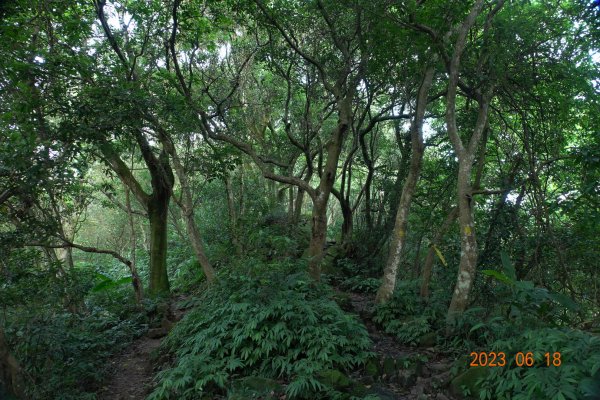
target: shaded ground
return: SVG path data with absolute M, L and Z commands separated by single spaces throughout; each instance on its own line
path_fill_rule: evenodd
M 372 320 L 375 305 L 373 296 L 359 293 L 348 293 L 353 310 L 360 317 L 367 328 L 370 337 L 374 344 L 373 349 L 385 371 L 385 362 L 395 366 L 393 373 L 384 371 L 383 376 L 372 383 L 375 392 L 384 400 L 424 400 L 428 399 L 441 400 L 454 400 L 444 389 L 450 377 L 450 368 L 453 360 L 433 347 L 419 348 L 406 346 L 399 343 L 392 337 L 383 332 L 379 328 Z M 405 370 L 398 364 L 398 360 L 421 358 L 426 360 L 415 367 Z
M 122 352 L 110 361 L 112 372 L 98 395 L 98 400 L 143 400 L 150 392 L 155 371 L 156 360 L 153 356 L 160 345 L 162 339 L 169 331 L 164 327 L 150 329 L 146 335 L 135 340 Z M 178 307 L 177 303 L 186 299 L 180 295 L 172 300 L 170 310 L 167 314 L 171 320 L 177 321 L 181 319 L 187 310 Z
M 370 394 L 376 394 L 383 400 L 454 400 L 444 389 L 450 376 L 450 368 L 453 360 L 433 347 L 411 347 L 400 344 L 395 338 L 384 333 L 372 320 L 374 305 L 373 296 L 359 293 L 348 293 L 352 309 L 363 321 L 374 344 L 373 349 L 379 364 L 380 374 L 374 378 L 366 375 L 364 370 L 356 373 L 351 377 L 367 384 Z M 146 335 L 136 340 L 121 353 L 112 359 L 110 368 L 114 370 L 97 396 L 101 400 L 144 400 L 152 387 L 152 379 L 155 372 L 156 360 L 153 356 L 167 330 L 163 328 L 150 329 Z M 178 320 L 188 311 L 175 305 L 185 298 L 180 297 L 173 300 L 169 315 L 172 320 Z M 404 370 L 399 360 L 414 359 L 419 358 L 426 360 Z M 385 363 L 394 367 L 386 369 Z
M 148 394 L 153 376 L 153 363 L 151 357 L 151 353 L 159 347 L 161 340 L 156 338 L 150 338 L 145 336 L 138 339 L 126 348 L 124 352 L 111 361 L 111 366 L 113 372 L 99 396 L 99 400 L 143 400 Z

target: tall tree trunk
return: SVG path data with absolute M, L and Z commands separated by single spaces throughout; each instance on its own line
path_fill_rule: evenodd
M 165 293 L 169 293 L 169 284 L 167 270 L 167 241 L 168 237 L 167 232 L 169 197 L 168 193 L 161 193 L 155 190 L 148 204 L 148 213 L 150 225 L 150 273 L 149 292 L 153 294 Z
M 4 384 L 8 391 L 13 394 L 18 398 L 25 398 L 24 387 L 23 372 L 18 362 L 10 352 L 6 342 L 3 329 L 0 326 L 0 379 Z
M 130 227 L 131 241 L 131 262 L 129 266 L 132 277 L 132 284 L 136 298 L 136 303 L 141 304 L 143 297 L 143 289 L 142 284 L 137 271 L 136 262 L 137 234 L 136 234 L 132 209 L 131 207 L 130 192 L 129 188 L 125 185 L 125 196 L 126 206 L 128 214 L 128 218 Z
M 334 188 L 332 192 L 338 201 L 342 214 L 343 220 L 341 230 L 341 239 L 343 244 L 347 244 L 352 237 L 353 225 L 353 209 L 350 203 L 349 198 L 344 196 L 344 194 Z
M 293 223 L 294 215 L 294 187 L 290 185 L 288 188 L 287 192 L 288 196 L 288 220 L 291 225 Z
M 450 333 L 453 328 L 456 317 L 464 311 L 468 304 L 468 297 L 474 281 L 477 258 L 477 244 L 475 235 L 473 209 L 471 202 L 472 198 L 471 173 L 474 157 L 487 122 L 489 103 L 493 94 L 493 85 L 488 88 L 483 95 L 479 88 L 474 91 L 479 108 L 476 122 L 470 140 L 465 144 L 459 136 L 456 119 L 456 100 L 461 56 L 465 48 L 468 33 L 474 24 L 484 5 L 484 0 L 476 0 L 459 28 L 452 56 L 448 65 L 448 87 L 446 93 L 446 111 L 445 116 L 448 133 L 459 162 L 457 189 L 457 204 L 459 211 L 459 219 L 461 247 L 461 256 L 457 281 L 447 316 L 447 332 Z M 488 22 L 498 12 L 503 5 L 502 0 L 488 13 Z
M 468 296 L 473 284 L 475 275 L 478 255 L 477 243 L 475 232 L 472 200 L 471 175 L 471 163 L 469 159 L 459 163 L 459 168 L 457 188 L 457 198 L 459 214 L 458 218 L 460 230 L 461 254 L 457 281 L 451 302 L 448 312 L 448 317 L 449 321 L 453 322 L 455 314 L 461 313 L 467 308 L 468 302 Z
M 420 87 L 417 102 L 415 116 L 411 128 L 412 151 L 409 172 L 402 191 L 396 216 L 394 228 L 390 245 L 389 253 L 383 275 L 382 283 L 378 290 L 376 297 L 376 302 L 383 303 L 389 300 L 393 293 L 396 283 L 398 266 L 400 262 L 401 254 L 406 238 L 406 233 L 409 211 L 412 201 L 413 196 L 420 174 L 424 149 L 422 130 L 425 110 L 427 102 L 427 95 L 431 86 L 434 73 L 434 67 L 428 67 Z
M 237 253 L 239 255 L 243 253 L 243 249 L 239 240 L 238 224 L 238 220 L 234 195 L 231 178 L 228 174 L 225 177 L 225 184 L 227 201 L 227 205 L 229 217 L 232 242 Z
M 341 235 L 342 243 L 345 244 L 349 242 L 352 237 L 353 227 L 353 214 L 352 209 L 350 205 L 347 201 L 340 202 L 343 219 Z
M 368 171 L 365 183 L 365 205 L 364 209 L 365 215 L 365 222 L 368 230 L 372 231 L 373 227 L 372 204 L 371 192 L 372 182 L 374 174 L 374 169 L 371 163 L 367 164 Z
M 175 196 L 174 198 L 177 204 L 183 213 L 189 240 L 195 255 L 209 283 L 214 281 L 215 277 L 215 271 L 206 254 L 200 230 L 195 220 L 194 203 L 189 180 L 182 161 L 172 140 L 168 134 L 157 121 L 153 120 L 154 125 L 159 132 L 161 141 L 165 150 L 170 156 L 173 166 L 181 187 L 181 199 L 179 202 Z
M 327 202 L 318 201 L 313 203 L 312 217 L 311 236 L 309 247 L 309 273 L 316 281 L 320 281 L 320 266 L 324 253 L 324 246 L 326 241 L 327 225 L 327 215 L 326 217 Z
M 167 252 L 168 208 L 174 183 L 174 177 L 169 162 L 168 156 L 164 149 L 160 151 L 160 157 L 156 157 L 142 131 L 137 131 L 135 135 L 140 149 L 151 176 L 152 194 L 147 194 L 133 175 L 131 171 L 112 147 L 109 142 L 105 142 L 100 145 L 100 149 L 105 157 L 106 161 L 117 174 L 123 183 L 127 185 L 147 212 L 150 226 L 150 243 L 149 247 L 150 257 L 150 265 L 149 290 L 150 294 L 168 293 L 169 287 L 166 258 Z
M 299 223 L 302 215 L 302 209 L 304 201 L 305 192 L 302 188 L 298 188 L 298 191 L 296 197 L 294 208 L 293 222 L 294 224 Z
M 419 238 L 415 252 L 415 256 L 413 262 L 412 271 L 413 271 L 412 275 L 414 279 L 418 278 L 420 271 L 420 255 L 423 238 L 423 236 L 419 237 Z
M 326 215 L 328 202 L 335 179 L 340 155 L 345 135 L 349 129 L 352 112 L 351 101 L 355 90 L 351 89 L 344 98 L 338 101 L 338 114 L 339 118 L 337 127 L 335 129 L 327 146 L 327 157 L 318 188 L 315 192 L 313 199 L 312 223 L 311 238 L 309 246 L 309 273 L 316 281 L 320 280 L 321 269 L 320 265 L 324 254 L 324 248 L 327 230 L 327 217 Z

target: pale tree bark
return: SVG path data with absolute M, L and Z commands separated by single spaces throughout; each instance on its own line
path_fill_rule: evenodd
M 459 81 L 460 60 L 465 47 L 468 33 L 473 26 L 482 9 L 484 0 L 477 0 L 472 7 L 468 15 L 459 27 L 457 37 L 448 67 L 448 87 L 446 97 L 446 123 L 449 136 L 458 159 L 457 202 L 459 213 L 458 218 L 460 230 L 461 254 L 457 281 L 447 315 L 447 329 L 449 333 L 457 317 L 467 308 L 469 295 L 474 282 L 478 254 L 473 213 L 471 175 L 475 153 L 481 140 L 487 121 L 489 104 L 493 91 L 493 87 L 489 88 L 484 95 L 475 91 L 475 96 L 479 106 L 477 119 L 469 142 L 465 146 L 458 133 L 456 118 L 456 100 Z M 492 11 L 489 16 L 488 21 L 502 5 L 501 1 Z
M 214 282 L 216 275 L 213 267 L 206 254 L 199 227 L 195 220 L 194 204 L 192 194 L 188 177 L 183 164 L 175 146 L 165 130 L 153 119 L 152 121 L 159 132 L 161 141 L 172 162 L 175 172 L 180 183 L 181 197 L 179 200 L 174 197 L 176 204 L 181 208 L 184 218 L 189 239 L 195 255 L 209 283 Z
M 238 223 L 238 218 L 236 210 L 235 198 L 233 188 L 231 176 L 227 173 L 224 179 L 226 192 L 227 202 L 227 206 L 230 223 L 230 229 L 232 241 L 237 254 L 241 255 L 243 251 L 241 244 L 239 240 Z
M 143 297 L 143 286 L 139 277 L 137 270 L 136 263 L 136 259 L 137 237 L 135 229 L 133 212 L 132 210 L 130 196 L 130 191 L 128 187 L 125 187 L 125 197 L 126 207 L 128 214 L 128 218 L 130 230 L 131 240 L 131 260 L 128 265 L 132 278 L 132 283 L 137 303 L 141 304 Z
M 384 303 L 388 301 L 394 292 L 397 276 L 397 272 L 406 238 L 406 234 L 409 211 L 411 205 L 414 192 L 418 181 L 421 169 L 424 150 L 423 135 L 422 130 L 428 93 L 431 86 L 435 70 L 433 66 L 430 66 L 426 69 L 424 77 L 419 89 L 414 117 L 411 127 L 411 143 L 412 151 L 409 172 L 403 187 L 395 219 L 395 223 L 392 235 L 388 257 L 384 270 L 382 279 L 382 283 L 377 292 L 376 299 L 376 303 Z
M 297 224 L 295 223 L 301 222 L 300 221 L 302 214 L 302 210 L 304 202 L 304 198 L 305 192 L 302 188 L 298 187 L 298 189 L 294 203 L 294 213 L 292 223 Z
M 422 279 L 420 291 L 420 295 L 425 298 L 429 297 L 429 288 L 435 257 L 436 249 L 445 234 L 459 215 L 459 208 L 455 206 L 451 210 L 446 217 L 442 225 L 431 241 L 429 247 L 423 267 L 422 274 L 421 273 Z M 483 170 L 485 165 L 485 159 L 489 130 L 489 126 L 486 126 L 479 151 L 477 166 L 473 188 L 479 190 L 483 174 Z
M 288 200 L 287 198 L 288 204 L 288 221 L 292 224 L 293 224 L 295 212 L 294 214 L 294 188 L 293 186 L 289 186 L 287 190 Z

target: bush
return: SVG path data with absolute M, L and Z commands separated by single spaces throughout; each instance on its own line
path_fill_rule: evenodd
M 600 338 L 578 330 L 545 328 L 527 331 L 520 335 L 516 335 L 509 339 L 496 341 L 491 346 L 491 350 L 506 353 L 507 366 L 502 368 L 490 368 L 490 373 L 482 383 L 479 399 L 517 400 L 536 399 L 597 399 L 600 392 Z M 515 359 L 517 352 L 532 352 L 535 362 L 533 367 L 517 367 Z M 550 359 L 552 363 L 554 352 L 561 352 L 561 366 L 546 366 L 545 353 L 550 353 Z
M 402 343 L 413 345 L 417 344 L 419 340 L 423 335 L 441 327 L 439 324 L 444 320 L 443 315 L 444 309 L 428 303 L 418 295 L 419 287 L 419 281 L 414 280 L 412 281 L 399 281 L 395 291 L 391 299 L 384 304 L 377 306 L 373 320 L 383 328 L 385 332 L 393 335 L 399 339 Z
M 19 328 L 9 328 L 6 333 L 11 339 L 11 347 L 22 364 L 29 378 L 27 392 L 30 399 L 95 399 L 95 392 L 108 369 L 106 363 L 108 358 L 115 352 L 123 348 L 135 337 L 140 335 L 146 327 L 130 320 L 123 320 L 104 310 L 97 310 L 86 316 L 65 313 L 43 316 L 38 315 L 30 319 L 27 324 L 19 324 Z
M 289 269 L 271 265 L 269 271 L 253 268 L 256 275 L 248 272 L 221 276 L 219 282 L 208 290 L 200 300 L 196 309 L 190 312 L 175 328 L 163 344 L 163 348 L 176 356 L 175 364 L 158 375 L 159 384 L 148 399 L 197 399 L 206 394 L 222 394 L 231 389 L 234 381 L 244 377 L 256 376 L 287 381 L 286 393 L 289 398 L 317 398 L 332 390 L 315 378 L 324 370 L 348 371 L 367 361 L 371 344 L 365 328 L 352 316 L 345 314 L 331 298 L 331 292 L 323 286 L 313 284 L 304 272 L 290 274 Z
M 353 292 L 368 293 L 376 293 L 378 289 L 381 284 L 381 280 L 378 278 L 367 278 L 360 276 L 356 276 L 345 279 L 340 285 L 342 289 Z

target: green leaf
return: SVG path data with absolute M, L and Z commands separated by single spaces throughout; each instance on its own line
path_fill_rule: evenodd
M 592 378 L 586 378 L 581 381 L 579 385 L 579 389 L 584 395 L 584 399 L 595 399 L 598 393 L 600 393 L 600 381 L 596 380 Z
M 559 293 L 550 293 L 549 292 L 548 297 L 561 305 L 571 311 L 575 311 L 579 310 L 580 306 L 574 301 L 569 297 L 563 294 Z
M 517 280 L 516 273 L 514 266 L 511 261 L 507 253 L 503 250 L 500 253 L 502 265 L 507 276 L 514 281 L 516 281 Z
M 491 270 L 487 269 L 489 270 L 482 270 L 481 273 L 487 276 L 489 276 L 507 285 L 511 286 L 515 285 L 515 282 L 509 277 L 503 273 L 495 270 Z
M 132 277 L 125 277 L 115 281 L 115 280 L 110 279 L 108 280 L 104 280 L 96 285 L 90 290 L 93 292 L 98 292 L 108 290 L 115 287 L 130 283 L 132 282 Z
M 443 255 L 439 249 L 434 243 L 432 246 L 436 254 L 440 260 L 442 264 L 446 267 L 448 267 L 448 265 Z

